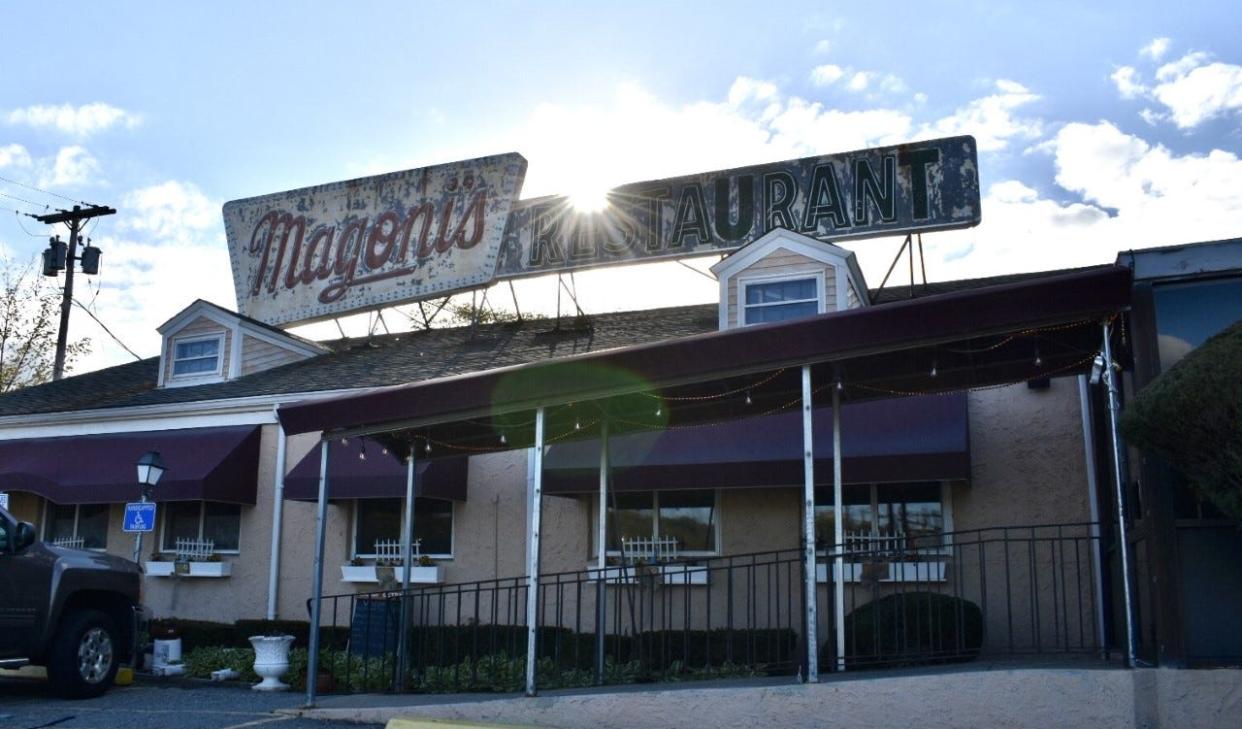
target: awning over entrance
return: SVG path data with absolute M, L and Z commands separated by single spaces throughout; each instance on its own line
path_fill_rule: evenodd
M 734 420 L 717 425 L 621 435 L 610 439 L 611 490 L 619 491 L 786 486 L 803 486 L 802 423 L 799 411 Z M 924 396 L 850 404 L 842 407 L 843 455 L 843 479 L 848 482 L 968 479 L 970 472 L 967 396 L 961 392 L 940 396 Z M 598 492 L 599 440 L 564 442 L 550 446 L 545 462 L 544 486 L 547 493 Z M 832 484 L 832 409 L 817 408 L 814 415 L 816 478 L 822 484 Z
M 387 498 L 405 498 L 408 467 L 381 444 L 366 437 L 332 440 L 329 452 L 329 475 L 332 499 Z M 416 496 L 465 501 L 467 496 L 467 456 L 416 462 Z M 288 474 L 285 481 L 285 495 L 286 499 L 314 501 L 318 498 L 321 452 L 315 447 Z
M 135 502 L 140 497 L 135 464 L 145 451 L 159 451 L 168 470 L 153 491 L 153 499 L 158 502 L 200 500 L 245 504 L 255 504 L 260 440 L 260 426 L 234 426 L 226 427 L 123 433 L 69 437 L 0 441 L 0 489 L 32 492 L 60 504 Z

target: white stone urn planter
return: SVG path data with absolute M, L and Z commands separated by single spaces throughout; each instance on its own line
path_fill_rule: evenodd
M 248 637 L 255 651 L 254 672 L 264 680 L 251 688 L 260 691 L 285 691 L 291 687 L 279 680 L 289 670 L 289 651 L 295 637 L 288 635 L 277 636 L 254 636 Z

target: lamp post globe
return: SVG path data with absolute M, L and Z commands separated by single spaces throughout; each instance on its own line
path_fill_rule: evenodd
M 144 486 L 151 487 L 156 486 L 166 469 L 166 468 L 158 451 L 149 451 L 140 457 L 136 464 L 137 470 L 138 482 Z

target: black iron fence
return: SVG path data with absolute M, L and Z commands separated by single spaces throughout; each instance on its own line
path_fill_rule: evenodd
M 1028 527 L 1009 527 L 875 541 L 851 539 L 847 550 L 821 549 L 816 562 L 818 658 L 821 672 L 966 660 L 984 656 L 1063 653 L 1106 654 L 1100 566 L 1107 563 L 1100 527 L 1091 523 Z M 688 561 L 622 565 L 540 576 L 537 604 L 537 685 L 542 688 L 807 672 L 805 576 L 802 551 L 785 550 Z M 525 687 L 528 632 L 526 624 L 527 580 L 516 577 L 457 584 L 420 586 L 411 590 L 327 596 L 322 599 L 322 630 L 337 640 L 322 642 L 320 691 L 518 691 Z

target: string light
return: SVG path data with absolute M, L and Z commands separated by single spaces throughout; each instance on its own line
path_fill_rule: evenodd
M 342 438 L 340 442 L 342 446 L 347 446 L 348 444 L 348 439 L 346 438 Z
M 659 418 L 662 414 L 662 407 L 658 405 L 655 411 L 655 416 Z
M 838 392 L 842 392 L 844 389 L 844 385 L 842 380 L 838 378 L 835 383 L 835 387 Z
M 501 432 L 499 439 L 499 444 L 503 445 L 507 444 L 507 439 L 505 433 Z
M 426 454 L 430 454 L 431 452 L 431 445 L 430 440 L 426 440 L 424 449 L 424 453 Z
M 752 400 L 751 395 L 749 391 L 747 391 L 745 399 L 745 403 L 746 405 L 750 405 L 752 404 Z
M 1035 347 L 1035 353 L 1034 366 L 1038 367 L 1042 366 L 1042 358 L 1038 347 Z
M 934 357 L 932 364 L 929 374 L 930 377 L 937 377 L 938 373 L 937 366 L 937 362 Z
M 576 420 L 575 419 L 574 430 L 581 430 L 581 425 L 580 421 Z

